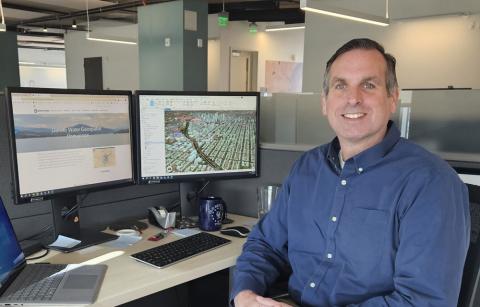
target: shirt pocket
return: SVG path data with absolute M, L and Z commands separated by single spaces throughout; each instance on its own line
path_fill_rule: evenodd
M 338 253 L 342 255 L 345 260 L 352 265 L 355 271 L 363 271 L 367 273 L 372 269 L 379 265 L 380 259 L 384 253 L 385 240 L 387 235 L 387 211 L 362 207 L 356 207 L 344 215 L 338 230 Z

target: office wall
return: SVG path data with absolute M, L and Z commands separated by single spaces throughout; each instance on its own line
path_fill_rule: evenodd
M 306 13 L 306 19 L 305 46 L 303 84 L 303 91 L 320 91 L 324 69 L 326 62 L 336 49 L 351 38 L 360 37 L 367 37 L 377 40 L 384 45 L 387 50 L 397 58 L 399 84 L 401 88 L 420 88 L 443 87 L 447 86 L 480 88 L 480 59 L 478 55 L 480 51 L 480 15 L 436 17 L 397 21 L 393 21 L 390 27 L 378 27 L 311 13 Z
M 20 82 L 22 87 L 30 87 L 53 88 L 67 88 L 66 75 L 66 67 L 57 67 L 35 66 L 26 66 L 22 65 L 19 67 L 20 77 Z
M 88 41 L 85 37 L 85 32 L 75 31 L 65 33 L 65 56 L 66 62 L 67 84 L 68 88 L 85 88 L 84 71 L 84 58 L 91 57 L 102 57 L 103 73 L 103 81 L 104 89 L 113 89 L 134 90 L 139 88 L 138 51 L 138 45 L 128 45 L 102 42 Z M 96 22 L 98 23 L 91 23 L 92 36 L 108 38 L 120 38 L 135 41 L 137 40 L 137 25 L 127 25 L 115 23 Z
M 265 86 L 265 60 L 271 60 L 297 62 L 303 62 L 304 30 L 300 30 L 277 32 L 264 32 L 266 23 L 258 22 L 259 33 L 253 34 L 248 32 L 248 22 L 242 21 L 229 22 L 228 28 L 219 28 L 217 24 L 217 15 L 212 13 L 209 17 L 209 41 L 215 40 L 215 44 L 220 46 L 212 45 L 216 48 L 213 52 L 218 56 L 214 57 L 209 55 L 209 61 L 208 65 L 209 71 L 209 89 L 214 90 L 228 90 L 229 84 L 229 73 L 230 51 L 232 49 L 251 51 L 258 51 L 258 89 Z

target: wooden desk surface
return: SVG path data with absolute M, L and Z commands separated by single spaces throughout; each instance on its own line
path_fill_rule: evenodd
M 94 246 L 69 254 L 51 251 L 49 255 L 39 260 L 39 262 L 64 263 L 81 263 L 111 253 L 125 253 L 100 263 L 108 264 L 108 269 L 96 302 L 92 306 L 102 306 L 109 307 L 125 303 L 154 293 L 189 281 L 230 267 L 234 266 L 246 239 L 222 235 L 218 232 L 211 233 L 230 239 L 232 243 L 162 269 L 158 269 L 139 262 L 129 257 L 132 254 L 175 240 L 178 236 L 171 234 L 159 241 L 147 241 L 148 237 L 159 232 L 159 228 L 151 226 L 142 233 L 142 240 L 123 250 L 115 249 L 102 244 Z M 237 215 L 229 214 L 229 218 L 233 219 L 234 223 L 226 226 L 241 225 L 253 225 L 257 219 Z

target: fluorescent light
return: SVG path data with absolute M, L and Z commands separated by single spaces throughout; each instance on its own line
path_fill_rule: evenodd
M 328 7 L 318 1 L 305 0 L 301 0 L 300 4 L 300 8 L 305 11 L 322 14 L 345 19 L 361 22 L 367 23 L 379 26 L 389 26 L 389 19 L 383 17 L 371 15 L 363 13 L 352 11 L 345 9 Z
M 19 61 L 19 64 L 22 65 L 36 65 L 36 63 L 32 62 Z
M 6 32 L 6 27 L 4 15 L 2 1 L 0 0 L 0 13 L 1 17 L 0 32 Z
M 113 39 L 98 38 L 92 37 L 87 32 L 86 38 L 87 40 L 94 41 L 102 42 L 115 43 L 133 45 L 137 45 L 137 42 L 121 40 Z
M 304 29 L 305 27 L 305 25 L 301 24 L 287 24 L 285 25 L 278 25 L 266 26 L 265 30 L 266 32 L 281 31 L 295 30 Z

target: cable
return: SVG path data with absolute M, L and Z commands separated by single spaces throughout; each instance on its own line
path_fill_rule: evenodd
M 84 196 L 82 197 L 79 196 L 79 197 L 78 201 L 68 210 L 66 212 L 62 213 L 62 218 L 64 219 L 68 218 L 71 214 L 77 211 L 83 203 L 89 194 L 90 193 L 85 193 L 80 195 Z
M 201 193 L 206 187 L 210 182 L 211 181 L 207 181 L 196 193 L 197 195 Z
M 42 258 L 49 254 L 50 250 L 49 248 L 45 247 L 44 246 L 45 252 L 45 253 L 39 256 L 28 258 L 26 258 L 26 261 L 35 260 Z

